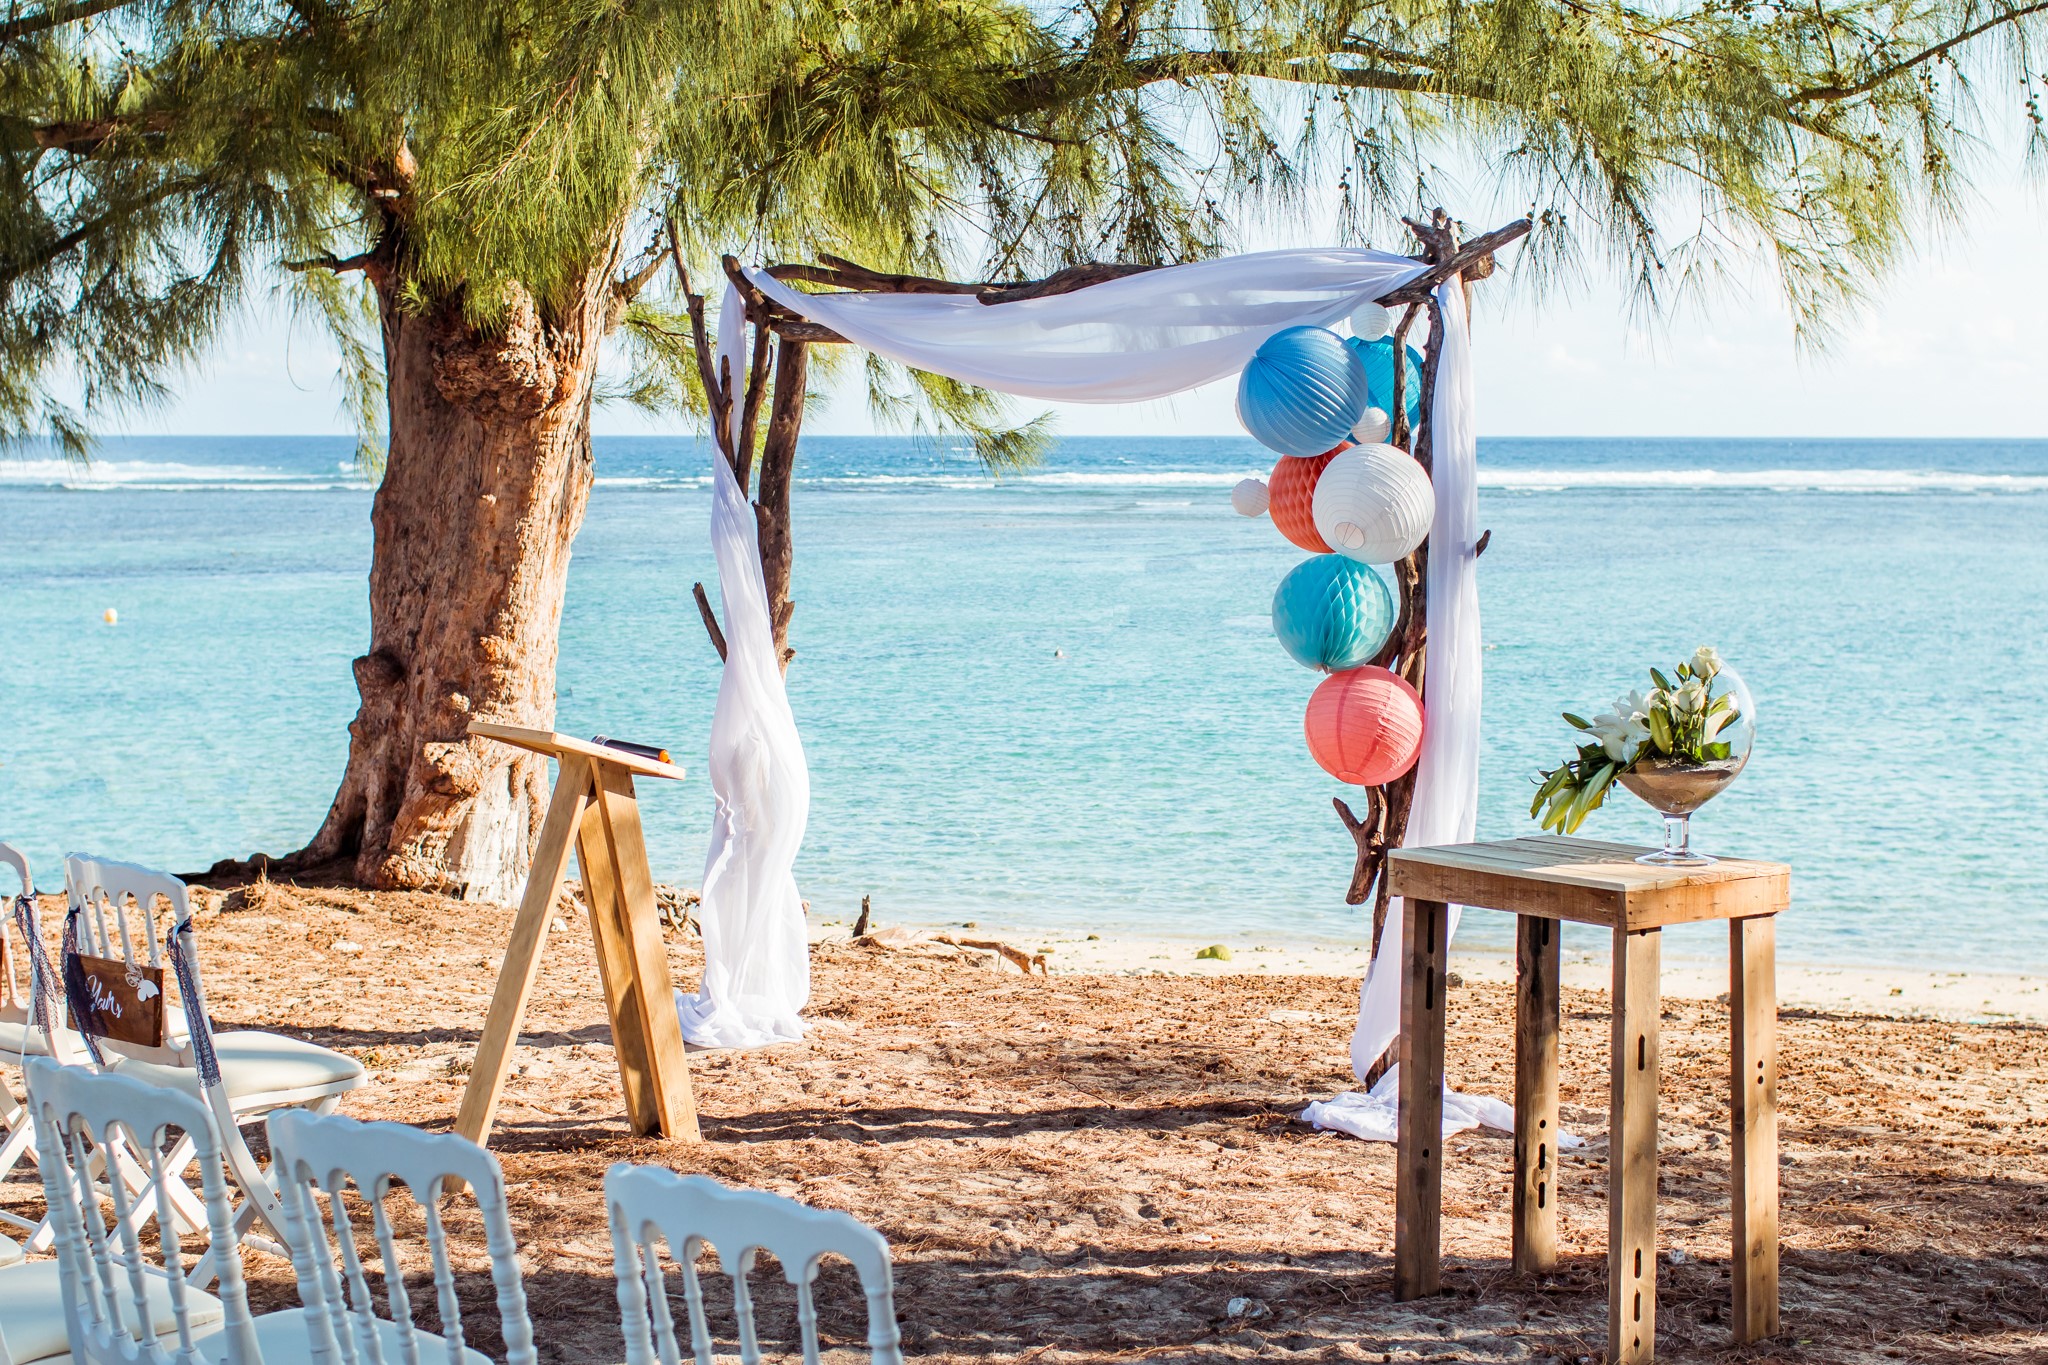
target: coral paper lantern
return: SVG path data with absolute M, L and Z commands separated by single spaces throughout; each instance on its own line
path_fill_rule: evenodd
M 1241 515 L 1253 518 L 1267 514 L 1269 502 L 1268 485 L 1256 478 L 1246 478 L 1239 481 L 1232 489 L 1231 502 L 1234 510 Z
M 1313 496 L 1319 477 L 1330 461 L 1346 447 L 1340 446 L 1310 458 L 1283 457 L 1277 462 L 1267 484 L 1268 510 L 1275 525 L 1288 540 L 1300 548 L 1319 554 L 1331 553 L 1333 548 L 1316 532 L 1313 513 Z
M 1278 331 L 1259 347 L 1241 375 L 1237 399 L 1238 416 L 1250 433 L 1263 444 L 1285 455 L 1305 458 L 1326 451 L 1346 439 L 1368 406 L 1368 379 L 1364 361 L 1341 336 L 1325 327 L 1295 326 Z
M 1418 760 L 1424 729 L 1424 717 L 1420 699 L 1412 685 L 1384 668 L 1367 666 L 1333 674 L 1318 685 L 1310 700 L 1304 723 L 1309 750 L 1319 765 L 1341 781 L 1363 786 L 1378 786 L 1404 776 Z
M 1318 534 L 1335 552 L 1364 564 L 1392 564 L 1415 550 L 1425 540 L 1433 520 L 1434 492 L 1430 479 L 1414 459 L 1394 446 L 1377 444 L 1356 447 L 1337 453 L 1318 478 L 1312 498 L 1313 519 Z
M 1384 579 L 1371 568 L 1336 555 L 1319 555 L 1296 566 L 1281 582 L 1273 598 L 1274 633 L 1289 655 L 1304 666 L 1321 670 L 1352 669 L 1372 658 L 1384 643 L 1397 617 L 1393 596 Z

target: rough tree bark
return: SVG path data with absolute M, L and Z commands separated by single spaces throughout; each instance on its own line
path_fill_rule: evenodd
M 466 323 L 455 300 L 421 314 L 402 305 L 393 273 L 373 273 L 382 311 L 390 425 L 388 463 L 374 502 L 370 648 L 353 665 L 360 699 L 341 785 L 317 837 L 289 861 L 302 866 L 349 858 L 355 881 L 379 888 L 431 888 L 476 900 L 513 901 L 530 861 L 546 799 L 545 761 L 465 734 L 474 718 L 549 728 L 554 716 L 558 632 L 571 549 L 594 481 L 589 421 L 601 340 L 617 318 L 611 259 L 596 263 L 575 305 L 559 317 L 545 317 L 530 297 L 515 298 L 502 325 L 485 333 Z

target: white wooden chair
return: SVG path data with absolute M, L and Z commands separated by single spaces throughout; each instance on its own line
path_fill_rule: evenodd
M 811 1286 L 824 1255 L 837 1254 L 852 1263 L 867 1300 L 869 1353 L 873 1365 L 901 1365 L 900 1340 L 894 1311 L 891 1260 L 887 1242 L 879 1233 L 845 1213 L 816 1209 L 763 1191 L 730 1189 L 704 1176 L 680 1176 L 666 1169 L 620 1163 L 610 1168 L 604 1182 L 628 1365 L 680 1365 L 677 1336 L 657 1244 L 664 1241 L 680 1270 L 688 1312 L 690 1345 L 696 1365 L 714 1365 L 715 1355 L 695 1261 L 707 1244 L 717 1249 L 722 1270 L 732 1279 L 741 1362 L 754 1365 L 761 1357 L 748 1278 L 759 1250 L 774 1254 L 796 1295 L 802 1354 L 806 1365 L 819 1365 L 820 1346 Z
M 186 886 L 174 876 L 133 865 L 73 855 L 66 859 L 68 914 L 66 945 L 96 956 L 121 959 L 131 968 L 168 968 L 164 988 L 177 987 L 183 1009 L 168 1008 L 167 1044 L 149 1047 L 103 1039 L 93 1040 L 106 1065 L 120 1074 L 203 1098 L 213 1109 L 230 1173 L 246 1197 L 236 1217 L 236 1231 L 249 1243 L 282 1256 L 283 1224 L 276 1197 L 239 1126 L 281 1108 L 302 1107 L 328 1113 L 344 1093 L 364 1084 L 363 1066 L 345 1054 L 276 1033 L 254 1030 L 211 1033 Z M 178 1177 L 183 1165 L 175 1158 L 190 1155 L 190 1138 L 163 1163 L 173 1202 L 187 1228 L 199 1226 L 200 1204 Z M 275 1239 L 247 1235 L 260 1218 Z M 217 1267 L 202 1261 L 196 1283 Z M 169 907 L 169 925 L 163 925 L 159 903 Z
M 219 1136 L 210 1111 L 197 1098 L 128 1078 L 32 1057 L 26 1064 L 31 1104 L 37 1115 L 39 1158 L 58 1259 L 0 1271 L 0 1318 L 15 1364 L 63 1357 L 77 1365 L 173 1365 L 173 1361 L 263 1365 L 245 1295 Z M 219 1268 L 219 1297 L 188 1284 L 165 1154 L 172 1128 L 188 1141 L 199 1170 L 210 1257 Z M 145 1254 L 129 1185 L 119 1179 L 106 1184 L 114 1215 L 110 1225 L 101 1211 L 96 1152 L 140 1153 L 157 1206 L 159 1258 Z
M 80 1037 L 68 1029 L 49 1027 L 62 1017 L 62 1007 L 38 922 L 33 879 L 26 856 L 16 847 L 0 841 L 0 866 L 12 869 L 19 882 L 18 893 L 0 887 L 0 1070 L 12 1071 L 20 1081 L 23 1064 L 28 1057 L 54 1055 L 61 1061 L 79 1060 L 83 1055 Z M 37 1160 L 33 1112 L 0 1080 L 0 1181 L 23 1163 Z M 47 1250 L 50 1235 L 46 1219 L 39 1223 L 0 1208 L 0 1223 L 29 1233 L 30 1250 Z M 13 1243 L 0 1238 L 0 1267 L 11 1262 L 6 1248 Z
M 325 1365 L 416 1365 L 439 1354 L 451 1365 L 489 1365 L 489 1358 L 466 1344 L 441 1209 L 443 1194 L 467 1185 L 481 1215 L 508 1365 L 534 1365 L 536 1354 L 500 1167 L 490 1152 L 455 1134 L 432 1134 L 401 1124 L 283 1109 L 270 1115 L 267 1125 L 311 1352 L 310 1359 Z M 422 1216 L 441 1331 L 437 1334 L 416 1326 L 387 1201 L 401 1185 Z M 368 1209 L 374 1256 L 381 1270 L 388 1316 L 378 1316 L 353 1220 L 342 1196 L 350 1185 Z M 328 1239 L 330 1221 L 340 1266 Z M 281 1363 L 265 1342 L 271 1365 Z

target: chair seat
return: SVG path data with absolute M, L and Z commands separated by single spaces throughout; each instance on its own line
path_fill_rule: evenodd
M 71 1361 L 57 1261 L 45 1260 L 0 1270 L 0 1304 L 6 1307 L 0 1318 L 0 1339 L 17 1365 L 32 1365 L 32 1361 L 60 1365 Z M 195 1289 L 186 1290 L 188 1321 L 196 1335 L 214 1331 L 224 1318 L 224 1308 L 214 1295 Z M 148 1276 L 146 1290 L 156 1331 L 175 1334 L 176 1321 L 171 1304 L 169 1280 L 160 1274 Z
M 304 1307 L 265 1314 L 253 1320 L 264 1365 L 296 1365 L 313 1360 Z M 375 1327 L 382 1358 L 389 1363 L 407 1359 L 397 1324 L 376 1318 Z M 413 1334 L 421 1360 L 440 1365 L 448 1360 L 447 1344 L 441 1336 L 416 1329 Z M 227 1360 L 227 1337 L 223 1329 L 194 1342 L 198 1357 L 212 1365 L 220 1365 Z M 466 1345 L 462 1353 L 466 1365 L 492 1365 L 490 1357 Z M 344 1325 L 353 1332 L 352 1321 Z
M 0 1022 L 0 1062 L 17 1066 L 23 1056 L 49 1056 L 48 1041 L 44 1032 L 39 1026 L 24 1022 Z M 67 1028 L 61 1031 L 71 1056 L 77 1058 L 87 1056 L 83 1038 L 73 1030 Z
M 21 1263 L 25 1258 L 25 1253 L 19 1243 L 4 1234 L 0 1234 L 0 1269 Z
M 231 1100 L 257 1095 L 350 1089 L 362 1085 L 365 1075 L 363 1065 L 352 1057 L 308 1042 L 268 1032 L 249 1030 L 215 1034 L 214 1043 L 225 1087 Z M 112 1068 L 120 1074 L 200 1095 L 200 1086 L 195 1068 L 126 1058 Z

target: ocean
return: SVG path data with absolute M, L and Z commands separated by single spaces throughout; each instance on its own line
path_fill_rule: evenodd
M 1266 522 L 1232 514 L 1229 486 L 1272 463 L 1249 439 L 1069 437 L 1039 470 L 994 480 L 962 448 L 897 438 L 809 438 L 799 460 L 791 695 L 813 773 L 813 807 L 798 879 L 816 917 L 849 918 L 867 894 L 885 922 L 975 922 L 1020 933 L 1119 931 L 1233 941 L 1359 941 L 1370 916 L 1343 903 L 1353 849 L 1329 802 L 1347 792 L 1307 756 L 1301 714 L 1317 677 L 1286 658 L 1270 633 L 1272 588 L 1301 555 Z M 1485 699 L 1480 836 L 1528 834 L 1532 774 L 1569 751 L 1561 710 L 1595 708 L 1703 644 L 1715 644 L 1751 685 L 1760 734 L 1749 770 L 1693 821 L 1696 847 L 1789 862 L 1796 871 L 1780 952 L 1791 961 L 2007 971 L 2048 971 L 2048 629 L 2048 442 L 1487 439 L 1481 442 Z M 355 697 L 348 661 L 366 645 L 370 487 L 354 473 L 347 438 L 111 439 L 88 471 L 49 458 L 0 461 L 0 837 L 24 847 L 53 886 L 65 851 L 89 851 L 178 870 L 301 845 L 318 826 L 341 770 Z M 712 584 L 705 446 L 689 438 L 600 438 L 597 487 L 574 554 L 561 637 L 558 728 L 664 743 L 693 774 L 642 792 L 656 879 L 697 885 L 711 805 L 701 770 L 718 675 L 689 588 Z M 1656 816 L 1619 792 L 1582 833 L 1654 843 Z M 1461 944 L 1507 947 L 1507 917 L 1471 914 Z M 1720 938 L 1688 928 L 1668 951 L 1711 956 Z

